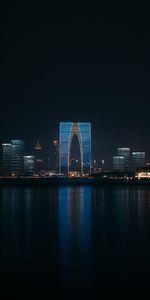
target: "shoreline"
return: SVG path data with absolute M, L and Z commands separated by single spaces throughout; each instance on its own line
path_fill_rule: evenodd
M 25 177 L 21 178 L 7 178 L 1 177 L 0 180 L 0 187 L 7 186 L 106 186 L 104 185 L 112 186 L 116 186 L 120 185 L 127 186 L 145 186 L 150 187 L 150 179 L 127 179 L 129 180 L 123 179 L 108 179 L 88 178 L 37 178 Z

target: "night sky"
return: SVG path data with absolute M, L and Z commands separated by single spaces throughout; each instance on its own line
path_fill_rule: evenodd
M 150 128 L 149 124 L 150 110 L 150 44 L 149 40 L 150 24 L 149 16 L 143 13 L 141 7 L 133 10 L 129 7 L 99 7 L 86 5 L 81 7 L 78 3 L 70 1 L 68 6 L 63 6 L 57 2 L 55 6 L 46 5 L 42 2 L 32 5 L 27 3 L 23 4 L 12 3 L 10 7 L 8 3 L 0 9 L 0 78 L 0 141 L 7 141 L 11 138 L 26 138 L 34 142 L 39 138 L 46 147 L 58 136 L 58 127 L 59 121 L 87 121 L 92 123 L 92 140 L 94 157 L 104 158 L 109 165 L 118 146 L 131 146 L 132 150 L 146 150 L 148 161 L 150 157 L 150 139 L 149 134 Z

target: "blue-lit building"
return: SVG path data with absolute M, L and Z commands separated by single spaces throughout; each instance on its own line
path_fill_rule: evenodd
M 59 135 L 59 172 L 65 174 L 69 175 L 69 168 L 70 154 L 71 146 L 74 135 L 76 135 L 78 139 L 80 151 L 80 156 L 81 166 L 80 171 L 81 175 L 85 174 L 90 173 L 91 169 L 91 123 L 82 123 L 66 122 L 60 122 Z

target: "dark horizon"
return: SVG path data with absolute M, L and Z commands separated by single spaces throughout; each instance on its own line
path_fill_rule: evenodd
M 0 141 L 5 142 L 13 138 L 27 138 L 33 145 L 38 138 L 48 150 L 51 142 L 58 137 L 60 121 L 92 122 L 92 141 L 93 157 L 105 159 L 107 164 L 112 163 L 112 156 L 116 154 L 117 147 L 130 147 L 134 151 L 146 151 L 146 161 L 150 161 L 149 132 L 149 112 L 150 108 L 149 99 L 150 93 L 149 82 L 150 76 L 149 67 L 150 63 L 149 22 L 149 17 L 141 10 L 124 7 L 81 7 L 75 6 L 71 3 L 65 7 L 46 6 L 36 3 L 36 6 L 24 7 L 22 3 L 12 7 L 4 5 L 1 11 L 1 21 L 0 74 L 1 96 L 0 126 L 1 130 Z

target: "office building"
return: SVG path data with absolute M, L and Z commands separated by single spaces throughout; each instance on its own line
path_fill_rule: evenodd
M 137 169 L 145 166 L 145 152 L 133 152 L 132 155 L 132 169 L 133 171 L 137 170 Z
M 23 174 L 24 166 L 24 162 L 23 158 L 25 149 L 25 141 L 23 140 L 11 140 L 11 146 L 12 152 L 11 161 L 12 173 L 16 174 L 14 175 L 19 175 Z
M 37 173 L 41 173 L 40 172 L 43 168 L 43 162 L 42 151 L 42 147 L 39 141 L 40 140 L 38 140 L 35 146 L 35 170 Z
M 62 122 L 60 123 L 59 136 L 59 144 L 60 142 L 59 149 L 59 172 L 65 174 L 69 174 L 70 168 L 69 170 L 70 164 L 70 151 L 74 134 L 77 138 L 79 143 L 80 157 L 80 173 L 81 175 L 86 174 L 91 172 L 91 123 L 80 123 L 66 122 Z
M 2 174 L 5 176 L 11 175 L 11 168 L 12 170 L 11 165 L 12 149 L 12 147 L 11 143 L 3 143 L 2 146 Z
M 114 156 L 113 159 L 113 170 L 118 171 L 124 171 L 125 169 L 125 157 L 123 156 Z
M 1 143 L 0 146 L 0 176 L 2 176 L 2 172 L 3 162 L 3 147 Z
M 129 171 L 130 169 L 130 148 L 118 148 L 117 151 L 117 156 L 121 156 L 124 157 L 124 169 L 125 171 Z
M 33 175 L 35 171 L 35 156 L 24 155 L 24 175 L 30 176 L 28 175 Z
M 54 148 L 54 168 L 55 172 L 59 172 L 59 141 L 58 140 L 54 140 L 53 142 Z

